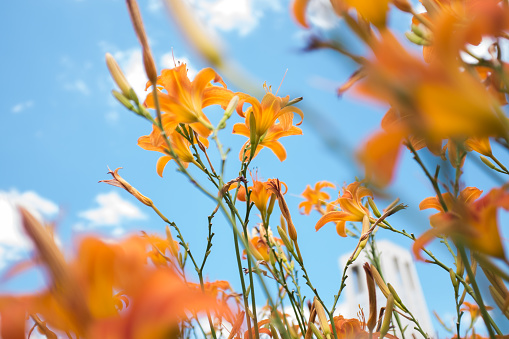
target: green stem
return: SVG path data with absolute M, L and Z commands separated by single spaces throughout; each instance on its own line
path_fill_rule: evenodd
M 509 174 L 509 170 L 492 154 L 490 157 L 506 174 Z
M 237 234 L 233 228 L 232 228 L 234 239 L 235 249 L 239 274 L 240 277 L 243 295 L 244 305 L 247 313 L 249 309 L 249 307 L 248 294 L 247 296 L 246 291 L 246 290 L 241 260 Z M 247 314 L 246 317 L 247 324 L 248 328 L 249 338 L 250 339 L 252 338 L 252 334 L 251 325 L 249 314 Z M 255 288 L 252 285 L 251 288 Z
M 493 330 L 494 327 L 498 335 L 502 335 L 499 329 L 490 321 L 491 317 L 489 315 L 487 311 L 474 275 L 471 266 L 470 268 L 469 260 L 466 253 L 465 248 L 460 243 L 457 247 L 465 268 L 476 297 L 475 298 L 481 312 L 482 317 L 484 321 L 489 333 L 490 339 L 495 339 L 495 334 Z
M 248 260 L 248 272 L 250 281 L 251 289 L 251 297 L 252 301 L 251 301 L 253 312 L 253 318 L 255 333 L 255 337 L 258 339 L 259 337 L 259 332 L 257 316 L 257 310 L 255 296 L 255 289 L 253 279 L 252 264 L 251 260 Z M 247 228 L 248 221 L 249 209 L 246 213 L 246 219 L 244 224 L 243 225 L 244 238 L 247 244 L 248 242 L 249 244 L 249 240 Z

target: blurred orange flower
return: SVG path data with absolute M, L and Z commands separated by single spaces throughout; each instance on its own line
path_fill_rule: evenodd
M 390 0 L 370 1 L 372 0 L 331 0 L 332 6 L 337 14 L 340 16 L 350 8 L 354 8 L 360 17 L 376 26 L 376 27 L 381 28 L 385 26 L 386 22 L 387 11 L 389 10 L 389 4 Z M 292 7 L 292 12 L 297 22 L 304 27 L 309 28 L 306 18 L 306 11 L 309 0 L 294 0 Z
M 470 320 L 472 324 L 475 323 L 475 322 L 480 315 L 480 310 L 478 305 L 470 303 L 465 301 L 462 305 L 464 307 L 461 307 L 460 311 L 465 311 L 469 312 L 470 316 Z M 485 306 L 487 310 L 491 310 L 494 308 L 489 306 Z
M 188 317 L 188 310 L 195 314 L 201 310 L 219 307 L 213 299 L 191 288 L 170 269 L 163 267 L 155 267 L 147 264 L 149 242 L 141 237 L 132 237 L 118 243 L 106 243 L 98 239 L 89 237 L 82 240 L 74 260 L 67 263 L 47 230 L 25 210 L 21 209 L 23 224 L 36 248 L 38 261 L 47 268 L 50 288 L 36 294 L 17 298 L 13 297 L 0 297 L 1 328 L 2 338 L 24 338 L 26 313 L 33 314 L 32 319 L 38 324 L 39 330 L 47 334 L 48 338 L 56 338 L 56 333 L 75 333 L 78 337 L 111 339 L 130 338 L 138 339 L 149 338 L 166 338 L 169 332 L 178 330 L 178 323 Z M 120 306 L 123 300 L 127 307 L 119 314 Z
M 256 150 L 253 157 L 264 147 L 271 149 L 281 162 L 286 159 L 286 151 L 282 145 L 278 140 L 282 137 L 302 134 L 301 128 L 295 127 L 302 124 L 303 114 L 300 109 L 288 104 L 290 97 L 280 98 L 269 92 L 267 92 L 260 103 L 256 98 L 250 96 L 242 97 L 241 96 L 237 110 L 240 115 L 245 118 L 245 122 L 235 124 L 233 128 L 233 133 L 243 135 L 249 138 L 255 137 L 256 143 Z M 253 140 L 244 143 L 239 155 L 241 161 L 243 161 L 244 148 Z M 302 120 L 294 126 L 293 123 L 294 114 L 298 114 Z M 244 113 L 241 109 L 245 102 L 251 105 Z M 255 121 L 255 125 L 251 126 L 251 121 Z
M 420 209 L 435 208 L 441 212 L 430 217 L 430 223 L 434 228 L 421 235 L 416 241 L 413 246 L 413 250 L 417 259 L 422 260 L 420 252 L 423 247 L 437 236 L 442 235 L 451 235 L 465 242 L 471 249 L 499 258 L 505 258 L 505 253 L 498 228 L 497 215 L 498 208 L 504 208 L 507 212 L 509 209 L 509 195 L 505 186 L 501 188 L 494 188 L 486 195 L 478 200 L 478 196 L 483 192 L 473 187 L 468 187 L 462 191 L 458 199 L 454 199 L 450 193 L 444 193 L 442 196 L 449 211 L 445 212 L 437 197 L 430 197 L 423 200 L 420 205 Z
M 317 232 L 322 227 L 329 222 L 336 222 L 336 230 L 338 234 L 343 237 L 347 236 L 345 229 L 345 225 L 346 221 L 362 221 L 365 214 L 369 216 L 369 211 L 362 203 L 362 198 L 369 196 L 373 196 L 372 192 L 367 188 L 361 185 L 362 182 L 356 181 L 343 188 L 343 195 L 336 200 L 335 204 L 339 204 L 340 211 L 331 211 L 324 214 L 317 222 L 315 228 Z
M 427 21 L 427 25 L 422 24 L 417 16 L 412 18 L 412 24 L 418 26 L 419 30 L 424 31 L 429 45 L 423 47 L 423 53 L 425 61 L 430 63 L 435 62 L 443 62 L 446 55 L 450 57 L 455 56 L 459 56 L 459 52 L 468 44 L 478 46 L 481 42 L 483 37 L 490 36 L 494 38 L 504 35 L 503 31 L 507 28 L 508 10 L 499 6 L 499 0 L 487 0 L 479 1 L 475 0 L 455 1 L 433 0 L 435 1 L 427 1 L 425 5 L 427 12 L 421 13 L 419 17 Z
M 322 214 L 326 213 L 322 210 L 322 206 L 325 206 L 330 198 L 329 194 L 321 191 L 322 189 L 327 187 L 331 188 L 335 188 L 335 185 L 327 181 L 319 181 L 315 185 L 313 190 L 310 185 L 307 185 L 304 191 L 301 196 L 306 200 L 300 203 L 298 207 L 304 210 L 299 213 L 309 215 L 313 208 Z

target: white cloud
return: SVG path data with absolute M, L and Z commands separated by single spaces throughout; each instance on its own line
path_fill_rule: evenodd
M 43 222 L 45 217 L 55 216 L 59 211 L 58 206 L 52 201 L 42 197 L 33 191 L 27 191 L 22 193 L 12 188 L 10 191 L 0 191 L 0 270 L 8 263 L 20 258 L 21 254 L 27 252 L 32 246 L 30 241 L 22 230 L 21 219 L 17 210 L 17 206 L 21 206 L 27 209 L 34 217 Z
M 88 95 L 90 94 L 90 90 L 87 85 L 83 80 L 79 79 L 73 81 L 65 83 L 64 85 L 64 89 L 70 91 L 78 92 L 84 95 Z
M 78 216 L 86 220 L 86 225 L 82 223 L 76 225 L 75 229 L 80 230 L 92 227 L 111 226 L 118 228 L 122 222 L 129 220 L 134 220 L 145 219 L 146 215 L 142 213 L 140 209 L 129 201 L 125 200 L 116 192 L 112 191 L 113 192 L 100 194 L 96 196 L 95 200 L 99 206 L 79 213 Z
M 30 100 L 28 101 L 27 101 L 20 103 L 17 104 L 11 108 L 11 112 L 15 113 L 19 113 L 27 109 L 32 107 L 34 103 Z
M 258 26 L 260 19 L 264 16 L 264 12 L 268 10 L 278 11 L 282 8 L 279 0 L 188 0 L 198 14 L 199 18 L 205 22 L 206 26 L 214 30 L 229 31 L 236 31 L 241 35 L 245 35 L 249 33 Z
M 310 0 L 307 10 L 307 17 L 309 21 L 313 26 L 326 30 L 334 28 L 338 23 L 339 19 L 332 7 L 330 0 Z
M 149 0 L 148 3 L 148 10 L 152 12 L 156 12 L 160 11 L 163 7 L 163 0 Z

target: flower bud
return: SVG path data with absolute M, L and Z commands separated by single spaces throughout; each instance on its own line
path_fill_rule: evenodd
M 292 242 L 289 240 L 288 236 L 284 230 L 284 229 L 279 226 L 277 227 L 279 235 L 287 249 L 291 252 L 294 250 Z
M 230 101 L 224 113 L 222 118 L 219 122 L 216 128 L 218 130 L 224 129 L 226 126 L 226 122 L 231 116 L 237 105 L 239 100 L 239 96 L 234 96 Z
M 489 288 L 490 293 L 493 299 L 499 308 L 505 316 L 509 319 L 509 303 L 506 301 L 509 299 L 504 299 L 501 295 L 497 290 L 497 289 L 490 285 Z
M 383 320 L 382 325 L 380 329 L 380 333 L 379 338 L 382 338 L 387 334 L 390 327 L 391 320 L 394 306 L 394 298 L 392 294 L 389 294 L 387 298 L 387 302 L 386 306 Z
M 450 278 L 454 288 L 456 294 L 457 292 L 458 294 L 459 283 L 458 285 L 458 280 L 457 280 L 455 272 L 454 272 L 451 267 L 449 270 Z
M 272 250 L 269 250 L 269 260 L 272 266 L 275 266 L 276 262 L 276 259 L 274 254 Z
M 316 312 L 321 328 L 323 332 L 326 336 L 331 334 L 331 330 L 329 326 L 328 319 L 324 310 L 323 306 L 316 296 L 314 298 L 314 304 Z
M 122 71 L 120 67 L 114 58 L 110 53 L 106 53 L 106 63 L 110 73 L 114 81 L 122 92 L 123 96 L 129 99 L 130 95 L 131 87 Z
M 269 203 L 267 210 L 267 216 L 270 216 L 272 213 L 275 203 L 276 199 L 276 195 L 272 194 L 270 198 Z
M 380 275 L 378 271 L 374 265 L 371 265 L 370 268 L 372 274 L 375 281 L 379 288 L 386 298 L 387 298 L 390 293 L 390 292 L 387 286 Z
M 157 71 L 151 50 L 148 47 L 143 50 L 143 60 L 146 74 L 148 78 L 152 84 L 156 84 L 157 82 Z M 157 91 L 156 90 L 154 85 L 153 91 Z
M 248 241 L 249 250 L 254 258 L 259 261 L 260 261 L 264 260 L 263 256 L 260 253 L 255 247 L 252 243 L 251 241 Z
M 488 268 L 484 261 L 480 261 L 480 265 L 487 278 L 491 284 L 496 290 L 503 298 L 509 298 L 509 291 L 504 282 L 502 278 L 495 272 Z M 498 267 L 494 266 L 493 267 L 498 269 Z
M 304 339 L 311 339 L 312 337 L 313 329 L 311 328 L 311 324 L 315 325 L 314 324 L 314 323 L 316 316 L 316 311 L 314 305 L 315 304 L 310 303 L 308 299 L 308 305 L 310 309 L 310 313 L 308 322 L 308 326 Z
M 127 97 L 126 97 L 121 93 L 115 90 L 112 90 L 112 94 L 122 105 L 128 109 L 137 113 L 133 105 L 129 100 Z
M 309 323 L 309 329 L 310 327 L 312 331 L 317 338 L 318 339 L 324 339 L 321 332 L 319 330 L 314 323 Z
M 464 271 L 464 266 L 462 258 L 458 255 L 456 259 L 456 274 L 461 277 L 463 277 Z
M 387 286 L 394 298 L 394 302 L 396 305 L 397 306 L 404 311 L 407 311 L 407 308 L 403 305 L 402 301 L 394 288 L 389 282 L 387 285 Z
M 269 327 L 272 337 L 272 339 L 280 339 L 277 331 L 275 327 L 271 324 L 270 323 Z
M 481 155 L 480 158 L 481 161 L 487 166 L 491 169 L 492 169 L 499 172 L 505 173 L 495 166 L 489 159 L 484 156 Z
M 419 36 L 413 32 L 405 32 L 405 35 L 408 40 L 413 43 L 418 44 L 416 45 L 426 46 L 430 45 L 429 41 Z
M 250 139 L 250 160 L 254 157 L 256 149 L 258 145 L 259 137 L 257 134 L 256 127 L 256 119 L 254 115 L 254 111 L 249 114 L 249 119 Z
M 136 0 L 126 0 L 128 9 L 135 32 L 139 40 L 142 47 L 143 53 L 143 60 L 146 73 L 148 78 L 154 86 L 157 82 L 157 72 L 150 48 L 148 42 L 145 30 L 143 24 L 140 11 Z
M 378 218 L 382 217 L 381 216 L 381 214 L 378 209 L 372 198 L 368 196 L 367 201 L 368 199 L 369 206 L 370 206 L 372 210 L 374 215 Z
M 366 324 L 370 332 L 372 332 L 376 325 L 377 319 L 377 307 L 376 292 L 374 279 L 372 274 L 368 263 L 365 263 L 363 266 L 366 276 L 366 280 L 368 288 L 369 306 L 369 316 Z

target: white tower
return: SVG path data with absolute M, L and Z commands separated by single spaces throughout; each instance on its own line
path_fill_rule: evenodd
M 403 303 L 419 322 L 422 328 L 430 337 L 434 337 L 434 331 L 419 279 L 411 255 L 409 251 L 389 241 L 381 240 L 376 242 L 377 250 L 380 254 L 380 261 L 382 273 L 386 282 L 392 285 L 400 297 Z M 359 310 L 359 305 L 364 311 L 366 318 L 369 314 L 369 307 L 368 294 L 363 264 L 369 261 L 365 254 L 368 249 L 367 247 L 349 268 L 347 274 L 346 286 L 343 292 L 344 303 L 339 309 L 349 314 L 341 314 L 345 317 L 353 318 Z M 401 316 L 400 317 L 402 328 L 409 325 L 405 331 L 405 337 L 411 338 L 413 334 L 417 338 L 422 338 L 422 335 L 414 329 L 415 324 Z M 378 309 L 386 305 L 386 299 L 377 287 L 377 305 Z M 352 253 L 342 256 L 339 260 L 341 272 Z M 397 330 L 397 336 L 400 338 L 401 333 Z

